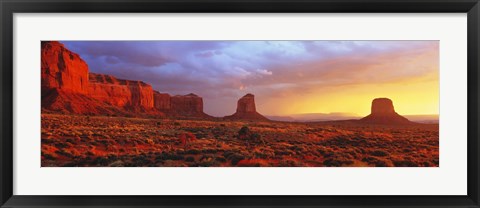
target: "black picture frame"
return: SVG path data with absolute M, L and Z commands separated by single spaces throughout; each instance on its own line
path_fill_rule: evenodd
M 1 53 L 0 57 L 1 69 L 0 102 L 1 107 L 0 150 L 0 201 L 1 207 L 370 207 L 374 206 L 387 207 L 479 207 L 479 176 L 479 143 L 480 133 L 478 120 L 479 116 L 479 84 L 480 36 L 479 19 L 480 7 L 479 0 L 369 0 L 256 0 L 230 0 L 226 1 L 216 0 L 88 0 L 81 1 L 53 0 L 0 0 L 1 18 Z M 464 196 L 374 196 L 370 195 L 360 196 L 206 196 L 47 196 L 35 196 L 13 195 L 13 119 L 13 111 L 14 107 L 13 98 L 13 18 L 14 13 L 154 13 L 158 12 L 173 13 L 201 12 L 226 13 L 256 13 L 260 12 L 271 13 L 309 13 L 313 12 L 344 13 L 468 13 L 468 155 L 468 194 Z

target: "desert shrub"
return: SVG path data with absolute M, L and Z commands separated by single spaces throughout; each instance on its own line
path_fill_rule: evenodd
M 371 151 L 371 155 L 375 156 L 384 157 L 390 155 L 386 152 L 381 150 L 376 150 L 372 152 Z
M 199 161 L 194 165 L 200 167 L 205 167 L 218 166 L 218 161 L 215 160 L 215 156 L 210 154 L 208 155 L 202 155 L 202 156 Z
M 405 148 L 402 150 L 404 153 L 408 153 L 413 151 L 413 150 L 408 148 Z
M 183 155 L 179 155 L 166 153 L 161 153 L 160 155 L 156 156 L 155 160 L 158 162 L 166 160 L 184 160 L 185 157 Z
M 232 155 L 239 153 L 231 150 L 227 150 L 223 153 L 223 157 L 228 158 Z
M 206 155 L 202 155 L 202 158 L 201 156 L 200 161 L 205 160 L 212 160 L 216 157 L 214 155 L 210 154 Z
M 117 160 L 119 158 L 116 154 L 112 153 L 109 153 L 107 156 L 108 159 L 113 160 Z
M 221 162 L 222 162 L 222 163 L 227 161 L 225 157 L 221 156 L 219 156 L 215 158 L 216 161 Z
M 362 159 L 363 162 L 370 163 L 375 161 L 379 159 L 378 158 L 369 156 L 365 157 Z
M 53 141 L 55 140 L 51 139 L 42 138 L 41 141 L 42 145 L 47 144 L 51 144 L 55 142 Z
M 264 140 L 262 138 L 260 134 L 253 132 L 247 127 L 249 126 L 244 126 L 239 130 L 237 138 L 240 140 L 244 140 L 248 142 L 254 143 L 260 143 L 264 144 Z M 246 143 L 248 144 L 250 143 Z
M 244 158 L 245 160 L 245 156 L 237 153 L 235 153 L 230 155 L 226 158 L 229 160 L 230 160 L 232 165 L 237 165 L 239 161 L 243 160 Z
M 244 126 L 239 130 L 238 135 L 238 139 L 245 140 L 243 139 L 247 139 L 247 137 L 248 137 L 250 133 L 250 128 L 249 130 L 248 126 Z
M 290 160 L 286 159 L 288 160 L 283 160 L 279 162 L 278 166 L 281 167 L 301 167 L 305 165 L 301 162 L 296 161 L 292 160 Z
M 357 158 L 358 155 L 356 150 L 348 150 L 344 152 L 347 154 L 348 154 L 354 158 Z
M 184 160 L 184 156 L 175 154 L 167 154 L 166 157 L 167 160 Z
M 202 151 L 195 149 L 190 149 L 188 150 L 184 153 L 189 154 L 195 154 L 193 155 L 198 154 Z
M 145 141 L 141 139 L 138 139 L 134 142 L 136 142 L 136 145 L 142 145 L 146 144 L 146 141 Z
M 396 167 L 417 167 L 420 166 L 416 163 L 412 161 L 408 160 L 394 160 L 393 163 Z
M 54 146 L 60 149 L 65 148 L 67 147 L 66 143 L 55 143 Z
M 191 156 L 187 156 L 189 157 L 186 157 L 185 161 L 187 162 L 191 162 L 195 161 L 195 158 Z
M 242 160 L 238 162 L 237 166 L 240 167 L 261 167 L 261 164 L 258 162 L 253 162 L 245 160 Z
M 175 151 L 174 154 L 179 155 L 185 155 L 186 151 L 182 150 L 183 149 L 179 149 Z
M 208 137 L 208 134 L 206 133 L 200 132 L 198 132 L 194 134 L 196 138 L 204 138 Z
M 325 166 L 332 167 L 339 167 L 343 164 L 340 161 L 332 159 L 328 159 L 323 162 L 323 163 Z
M 73 155 L 69 152 L 67 150 L 61 149 L 63 150 L 58 150 L 54 152 L 58 155 L 61 155 L 67 157 L 73 157 Z
M 279 156 L 286 155 L 291 155 L 292 153 L 291 151 L 287 150 L 276 150 L 275 149 L 274 154 Z
M 254 156 L 257 158 L 265 159 L 268 158 L 268 155 L 261 152 L 254 152 Z
M 204 130 L 204 128 L 202 127 L 184 127 L 180 128 L 180 129 L 187 132 L 191 132 L 196 133 L 203 132 Z
M 216 161 L 212 159 L 213 160 L 207 160 L 201 161 L 196 164 L 199 167 L 214 167 L 219 166 L 217 161 Z
M 163 162 L 161 166 L 168 167 L 181 167 L 185 166 L 185 165 L 177 161 L 169 160 L 167 160 Z
M 110 141 L 105 139 L 100 139 L 102 140 L 98 140 L 98 142 L 105 146 L 109 145 L 110 143 Z
M 307 152 L 307 149 L 305 147 L 298 145 L 300 146 L 294 146 L 290 147 L 290 150 L 296 152 L 296 154 L 300 155 L 304 153 L 305 152 Z
M 62 167 L 78 167 L 79 165 L 79 163 L 75 162 L 69 162 L 64 164 L 63 163 Z
M 52 155 L 47 153 L 42 152 L 42 154 L 41 154 L 44 159 L 50 160 L 54 160 L 56 158 Z
M 367 163 L 376 167 L 389 167 L 393 165 L 388 161 L 375 157 L 367 156 L 362 159 L 362 161 Z
M 218 151 L 215 149 L 206 149 L 202 150 L 202 153 L 213 154 L 211 153 L 215 153 Z
M 241 160 L 237 165 L 237 166 L 242 167 L 270 167 L 273 165 L 266 160 L 262 159 L 244 159 L 246 160 Z
M 375 167 L 388 167 L 390 166 L 386 161 L 382 160 L 378 160 L 374 162 Z
M 92 161 L 93 164 L 97 166 L 107 166 L 111 161 L 104 157 L 98 157 Z
M 263 140 L 260 134 L 256 133 L 252 133 L 250 137 L 251 140 L 258 141 L 262 141 L 263 143 Z
M 426 161 L 424 163 L 423 161 L 423 166 L 426 167 L 428 167 L 432 166 L 430 162 Z
M 334 167 L 346 166 L 354 164 L 353 157 L 347 153 L 337 153 L 339 154 L 335 154 L 325 159 L 323 163 L 325 166 Z
M 111 167 L 123 167 L 125 165 L 123 161 L 119 160 L 115 161 L 114 162 L 109 164 L 108 166 Z
M 154 145 L 155 143 L 153 139 L 147 138 L 146 141 L 149 145 Z
M 124 145 L 128 142 L 124 139 L 119 139 L 121 140 L 117 140 L 117 142 L 118 144 L 123 146 Z
M 327 150 L 326 149 L 325 147 L 319 147 L 317 150 L 317 152 L 323 155 L 325 154 Z
M 190 132 L 185 132 L 187 133 L 182 133 L 178 136 L 179 140 L 180 141 L 175 141 L 175 144 L 178 145 L 180 144 L 183 145 L 184 149 L 186 149 L 192 145 L 192 143 L 198 138 L 195 135 Z
M 135 166 L 145 166 L 151 163 L 149 159 L 145 156 L 144 155 L 141 155 L 134 157 L 132 160 L 133 163 L 137 165 Z
M 324 151 L 322 155 L 325 157 L 332 157 L 335 153 L 334 152 L 330 150 L 325 150 L 327 151 Z

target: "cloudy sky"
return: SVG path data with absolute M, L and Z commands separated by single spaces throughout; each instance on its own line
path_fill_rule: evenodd
M 343 112 L 363 116 L 369 114 L 371 100 L 377 97 L 387 97 L 393 100 L 396 110 L 401 114 L 438 114 L 439 104 L 439 41 L 433 41 L 61 41 L 71 50 L 79 54 L 88 64 L 91 72 L 109 74 L 123 79 L 140 80 L 151 84 L 154 90 L 168 93 L 172 95 L 194 93 L 204 98 L 204 111 L 210 115 L 223 116 L 234 113 L 237 100 L 246 93 L 254 93 L 258 111 L 265 115 L 286 115 L 302 113 L 324 113 Z

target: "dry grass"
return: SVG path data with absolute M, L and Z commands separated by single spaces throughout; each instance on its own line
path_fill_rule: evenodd
M 175 167 L 226 167 L 230 166 L 247 167 L 256 167 L 260 166 L 281 167 L 299 166 L 306 167 L 329 166 L 339 167 L 378 166 L 392 166 L 439 167 L 439 136 L 438 125 L 384 126 L 365 125 L 349 122 L 303 123 L 269 122 L 248 122 L 154 119 L 112 117 L 42 114 L 42 166 L 101 166 L 124 167 L 152 166 Z M 242 136 L 239 129 L 248 126 L 250 137 Z

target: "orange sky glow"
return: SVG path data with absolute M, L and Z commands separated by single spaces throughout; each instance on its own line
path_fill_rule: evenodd
M 385 97 L 392 99 L 396 110 L 399 114 L 408 115 L 439 114 L 439 65 L 438 42 L 434 42 L 430 45 L 417 51 L 397 51 L 370 57 L 376 59 L 375 63 L 356 64 L 357 56 L 343 57 L 330 66 L 335 69 L 321 75 L 322 79 L 330 80 L 330 84 L 323 84 L 320 80 L 317 85 L 314 81 L 303 93 L 296 90 L 286 90 L 281 92 L 275 97 L 267 97 L 257 96 L 257 109 L 267 115 L 285 115 L 307 113 L 350 113 L 357 116 L 364 116 L 370 113 L 371 102 L 374 98 Z M 321 68 L 328 67 L 327 63 L 322 62 L 316 65 L 306 66 L 308 68 Z M 295 84 L 295 77 L 291 77 L 291 83 Z M 302 67 L 298 67 L 298 71 L 302 72 Z M 296 77 L 303 76 L 300 72 Z M 348 64 L 351 60 L 354 64 Z

